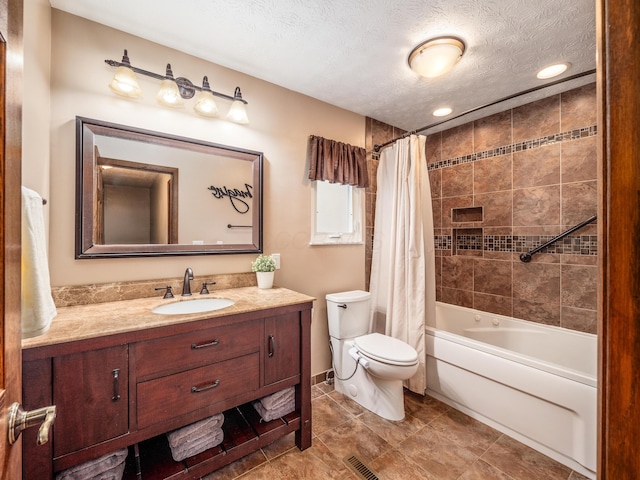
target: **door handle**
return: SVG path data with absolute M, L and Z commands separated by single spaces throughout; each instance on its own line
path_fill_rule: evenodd
M 37 440 L 37 445 L 44 445 L 49 439 L 49 431 L 56 417 L 56 406 L 54 405 L 30 411 L 24 411 L 20 403 L 14 402 L 9 409 L 8 428 L 9 444 L 12 445 L 16 442 L 22 431 L 33 426 L 40 425 Z

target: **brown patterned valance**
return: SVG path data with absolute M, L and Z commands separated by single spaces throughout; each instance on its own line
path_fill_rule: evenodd
M 309 137 L 308 153 L 309 157 L 309 180 L 326 180 L 332 183 L 338 183 L 352 185 L 358 187 L 368 187 L 368 178 L 366 162 L 366 150 L 362 148 L 313 135 Z

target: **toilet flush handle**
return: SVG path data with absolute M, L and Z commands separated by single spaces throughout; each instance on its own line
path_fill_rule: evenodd
M 369 364 L 368 360 L 360 356 L 358 351 L 356 347 L 352 347 L 348 352 L 352 358 L 366 369 L 368 369 L 369 365 Z
M 338 304 L 337 307 L 340 308 L 347 309 L 347 305 L 345 304 Z

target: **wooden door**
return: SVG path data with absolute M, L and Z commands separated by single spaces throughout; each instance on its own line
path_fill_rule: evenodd
M 128 395 L 128 344 L 66 355 L 53 359 L 53 401 L 56 406 L 57 414 L 55 429 L 54 456 L 58 457 L 126 434 L 129 430 L 128 419 L 129 400 Z
M 264 384 L 268 385 L 300 375 L 301 354 L 300 345 L 300 312 L 265 318 L 265 338 L 266 350 L 264 362 Z
M 637 48 L 640 37 L 640 3 L 636 0 L 597 0 L 598 51 L 599 147 L 599 188 L 601 201 L 599 206 L 598 221 L 601 257 L 599 291 L 599 402 L 600 422 L 598 478 L 610 480 L 634 480 L 640 478 L 640 380 L 640 245 L 640 57 Z
M 21 440 L 9 447 L 7 431 L 8 408 L 15 402 L 19 402 L 21 394 L 20 305 L 20 224 L 21 126 L 22 58 L 22 0 L 0 0 L 0 269 L 2 273 L 0 289 L 0 347 L 2 355 L 0 359 L 0 479 L 13 480 L 21 478 Z

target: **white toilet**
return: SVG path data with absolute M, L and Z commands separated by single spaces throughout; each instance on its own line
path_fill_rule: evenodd
M 413 376 L 418 368 L 418 354 L 410 345 L 397 339 L 377 333 L 368 333 L 370 321 L 370 293 L 357 290 L 326 295 L 329 332 L 333 358 L 335 389 L 351 398 L 367 409 L 388 420 L 398 421 L 404 419 L 403 381 Z

